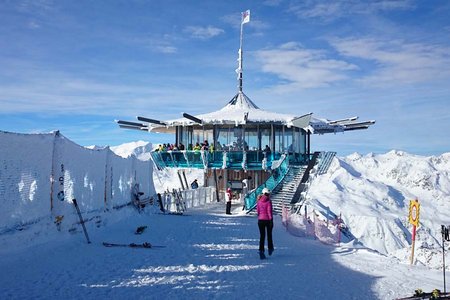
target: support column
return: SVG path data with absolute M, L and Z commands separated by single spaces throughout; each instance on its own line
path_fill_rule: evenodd
M 310 146 L 310 132 L 308 129 L 307 134 L 307 154 L 309 158 L 311 152 L 309 151 L 311 151 Z
M 270 147 L 272 152 L 276 151 L 275 150 L 275 131 L 274 126 L 275 125 L 271 124 L 271 134 Z

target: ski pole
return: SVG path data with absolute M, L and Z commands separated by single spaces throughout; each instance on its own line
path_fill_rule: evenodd
M 450 240 L 449 235 L 449 228 L 445 228 L 447 227 L 445 225 L 441 225 L 442 243 L 443 262 L 443 271 L 444 289 L 444 294 L 446 294 L 446 283 L 445 264 L 445 241 L 448 240 L 446 241 Z
M 84 221 L 82 217 L 81 212 L 77 203 L 76 199 L 74 199 L 72 200 L 75 206 L 80 219 L 80 222 L 83 228 L 84 233 L 88 243 L 89 244 L 91 243 L 85 226 Z

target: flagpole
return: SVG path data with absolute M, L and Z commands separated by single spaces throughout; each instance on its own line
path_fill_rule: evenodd
M 238 53 L 238 92 L 242 92 L 243 90 L 243 78 L 242 69 L 243 63 L 242 65 L 243 55 L 242 51 L 243 39 L 243 14 L 241 18 L 240 35 L 240 45 Z

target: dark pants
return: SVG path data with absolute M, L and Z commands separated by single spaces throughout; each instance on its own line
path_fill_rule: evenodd
M 260 237 L 259 250 L 260 251 L 264 252 L 264 248 L 266 231 L 267 230 L 268 247 L 269 251 L 274 249 L 272 237 L 273 221 L 274 220 L 258 220 L 258 225 L 260 233 Z
M 226 204 L 226 214 L 231 214 L 231 201 L 227 201 Z

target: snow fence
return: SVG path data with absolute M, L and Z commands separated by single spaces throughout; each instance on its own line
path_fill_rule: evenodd
M 84 218 L 92 218 L 92 215 L 109 211 L 114 208 L 120 208 L 130 203 L 132 199 L 132 189 L 135 184 L 139 184 L 140 191 L 147 195 L 155 195 L 152 174 L 152 165 L 150 161 L 140 161 L 134 156 L 123 158 L 114 154 L 108 147 L 100 149 L 88 149 L 74 143 L 63 136 L 58 131 L 47 134 L 19 134 L 0 131 L 0 234 L 24 229 L 29 225 L 43 221 L 55 223 L 57 230 L 80 222 L 72 201 L 76 198 Z
M 166 212 L 181 212 L 194 207 L 203 206 L 207 204 L 216 201 L 216 189 L 213 187 L 199 187 L 199 188 L 188 190 L 178 190 L 174 189 L 172 192 L 167 191 L 161 195 L 162 205 Z
M 312 237 L 326 244 L 332 245 L 341 243 L 341 234 L 340 227 L 343 221 L 339 218 L 330 222 L 321 220 L 313 210 L 312 219 L 308 216 L 289 212 L 287 208 L 283 206 L 282 211 L 282 223 L 290 234 L 300 237 Z

